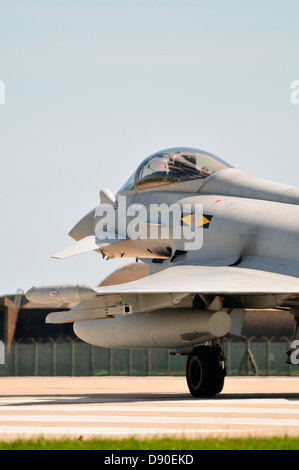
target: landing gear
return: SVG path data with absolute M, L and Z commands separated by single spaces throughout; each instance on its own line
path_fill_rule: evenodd
M 188 386 L 191 393 L 194 397 L 212 397 L 221 392 L 223 388 L 226 373 L 224 365 L 224 358 L 222 353 L 222 349 L 217 343 L 212 346 L 201 346 L 195 347 L 188 357 L 186 371 L 186 377 Z

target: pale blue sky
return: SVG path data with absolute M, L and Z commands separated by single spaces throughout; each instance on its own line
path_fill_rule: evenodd
M 197 147 L 215 154 L 246 172 L 299 187 L 299 107 L 290 103 L 291 82 L 299 78 L 299 0 L 274 1 L 194 0 L 126 0 L 28 1 L 0 0 L 0 78 L 5 84 L 5 105 L 0 105 L 0 141 L 1 163 L 0 207 L 2 224 L 0 254 L 2 269 L 0 294 L 15 292 L 17 288 L 27 289 L 32 286 L 60 282 L 81 282 L 95 284 L 126 261 L 105 261 L 93 253 L 63 261 L 51 259 L 52 254 L 72 243 L 66 232 L 87 212 L 99 202 L 99 189 L 107 187 L 116 192 L 143 158 L 160 149 L 177 146 Z

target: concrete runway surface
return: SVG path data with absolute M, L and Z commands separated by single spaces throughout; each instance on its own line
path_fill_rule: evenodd
M 152 436 L 166 436 L 196 438 L 211 437 L 230 437 L 288 435 L 299 437 L 299 378 L 291 377 L 227 377 L 223 393 L 212 399 L 195 399 L 189 393 L 184 377 L 5 377 L 0 379 L 0 440 L 9 440 L 17 437 L 25 438 L 41 436 L 50 437 L 78 437 L 89 438 L 96 437 L 117 438 L 133 436 L 140 438 Z

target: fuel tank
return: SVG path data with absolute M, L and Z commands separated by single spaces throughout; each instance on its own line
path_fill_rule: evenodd
M 196 310 L 191 308 L 187 308 L 181 309 L 178 308 L 174 309 L 165 309 L 144 313 L 136 313 L 124 316 L 97 320 L 74 322 L 74 332 L 79 338 L 88 343 L 98 346 L 110 348 L 148 348 L 159 349 L 163 348 L 168 349 L 188 347 L 218 337 L 223 337 L 232 329 L 232 316 L 223 311 Z M 232 312 L 235 319 L 240 317 L 242 325 L 244 311 L 236 309 Z

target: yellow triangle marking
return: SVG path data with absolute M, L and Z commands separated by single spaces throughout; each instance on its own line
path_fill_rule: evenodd
M 199 227 L 205 225 L 208 223 L 210 223 L 210 220 L 205 217 L 206 216 L 200 215 L 199 222 L 198 220 L 197 227 Z
M 191 222 L 194 214 L 191 214 L 182 218 L 180 219 L 189 226 L 191 226 Z
M 201 214 L 200 216 L 197 224 L 196 227 L 199 227 L 207 224 L 210 223 L 210 220 L 203 215 Z M 192 219 L 193 219 L 195 214 L 190 214 L 186 216 L 181 218 L 181 219 L 186 225 L 191 226 L 192 224 Z

